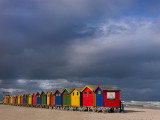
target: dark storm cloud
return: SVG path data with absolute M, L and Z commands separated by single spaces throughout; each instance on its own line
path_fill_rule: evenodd
M 48 78 L 58 75 L 58 77 L 64 74 L 66 75 L 66 69 L 71 69 L 68 66 L 68 56 L 66 52 L 71 43 L 77 39 L 95 35 L 96 29 L 91 27 L 84 31 L 86 29 L 86 25 L 93 22 L 96 23 L 101 20 L 107 16 L 111 17 L 116 15 L 121 11 L 128 8 L 123 8 L 124 5 L 129 5 L 131 2 L 123 2 L 123 3 L 115 1 L 109 2 L 104 1 L 99 3 L 100 2 L 87 1 L 89 2 L 81 1 L 75 1 L 77 2 L 71 0 L 67 2 L 63 1 L 53 1 L 49 0 L 45 1 L 27 1 L 23 0 L 9 1 L 10 0 L 1 2 L 1 18 L 1 36 L 0 53 L 2 57 L 0 62 L 2 66 L 1 67 L 2 72 L 0 74 L 1 78 L 36 78 L 46 78 L 48 75 Z M 114 9 L 119 5 L 123 5 L 118 10 Z M 54 74 L 55 71 L 59 71 L 58 73 Z
M 159 78 L 160 64 L 160 56 L 158 52 L 160 49 L 160 44 L 159 37 L 160 29 L 159 17 L 158 19 L 159 13 L 153 11 L 159 11 L 158 5 L 158 1 L 151 2 L 145 1 L 140 3 L 135 1 L 122 0 L 122 1 L 117 0 L 109 1 L 104 0 L 100 1 L 84 0 L 79 1 L 71 0 L 67 1 L 51 0 L 13 0 L 2 0 L 0 3 L 0 78 L 0 91 L 7 91 L 7 89 L 15 93 L 16 89 L 18 89 L 22 92 L 32 92 L 38 90 L 43 90 L 74 86 L 79 87 L 86 84 L 101 84 L 116 85 L 122 88 L 122 96 L 125 100 L 125 94 L 127 94 L 129 99 L 150 99 L 151 96 L 158 91 Z M 154 99 L 158 98 L 156 95 Z M 146 95 L 145 98 L 142 94 Z

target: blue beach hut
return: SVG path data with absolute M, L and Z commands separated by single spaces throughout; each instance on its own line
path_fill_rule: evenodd
M 62 105 L 63 101 L 62 103 L 63 100 L 62 95 L 62 91 L 63 93 L 64 89 L 57 89 L 54 94 L 55 96 L 55 105 L 60 106 L 58 105 Z
M 26 104 L 26 94 L 24 94 L 23 97 L 23 104 Z
M 37 104 L 40 105 L 41 103 L 41 92 L 37 92 L 36 96 L 37 98 Z
M 96 106 L 103 106 L 103 91 L 100 87 L 99 85 L 98 85 L 95 91 L 96 93 Z

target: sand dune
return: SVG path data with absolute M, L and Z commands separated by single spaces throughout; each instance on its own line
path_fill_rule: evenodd
M 0 105 L 0 120 L 160 120 L 160 110 L 149 109 L 131 108 L 125 108 L 125 113 L 101 113 L 85 112 L 73 111 L 69 111 L 55 110 L 38 108 L 22 107 L 7 105 Z

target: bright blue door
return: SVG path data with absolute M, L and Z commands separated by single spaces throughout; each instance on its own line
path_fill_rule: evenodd
M 23 96 L 23 104 L 26 104 L 26 96 Z
M 38 92 L 37 97 L 37 104 L 41 104 L 41 96 Z
M 96 91 L 96 106 L 103 106 L 103 92 L 99 87 Z
M 55 105 L 61 105 L 61 95 L 59 91 L 57 91 L 55 95 Z

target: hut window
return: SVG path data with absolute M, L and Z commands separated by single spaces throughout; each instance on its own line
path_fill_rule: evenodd
M 58 96 L 58 94 L 55 95 Z
M 78 96 L 78 91 L 77 94 Z
M 65 96 L 66 96 L 65 92 L 64 95 Z
M 88 93 L 91 94 L 91 91 Z
M 59 95 L 60 97 L 60 94 Z
M 115 92 L 107 92 L 107 100 L 115 100 Z
M 48 96 L 49 98 L 49 95 Z
M 101 94 L 101 91 L 98 91 L 98 94 Z
M 74 97 L 74 93 L 73 91 L 73 95 Z
M 87 94 L 87 92 L 84 93 Z
M 67 93 L 67 96 L 69 96 L 69 93 Z

